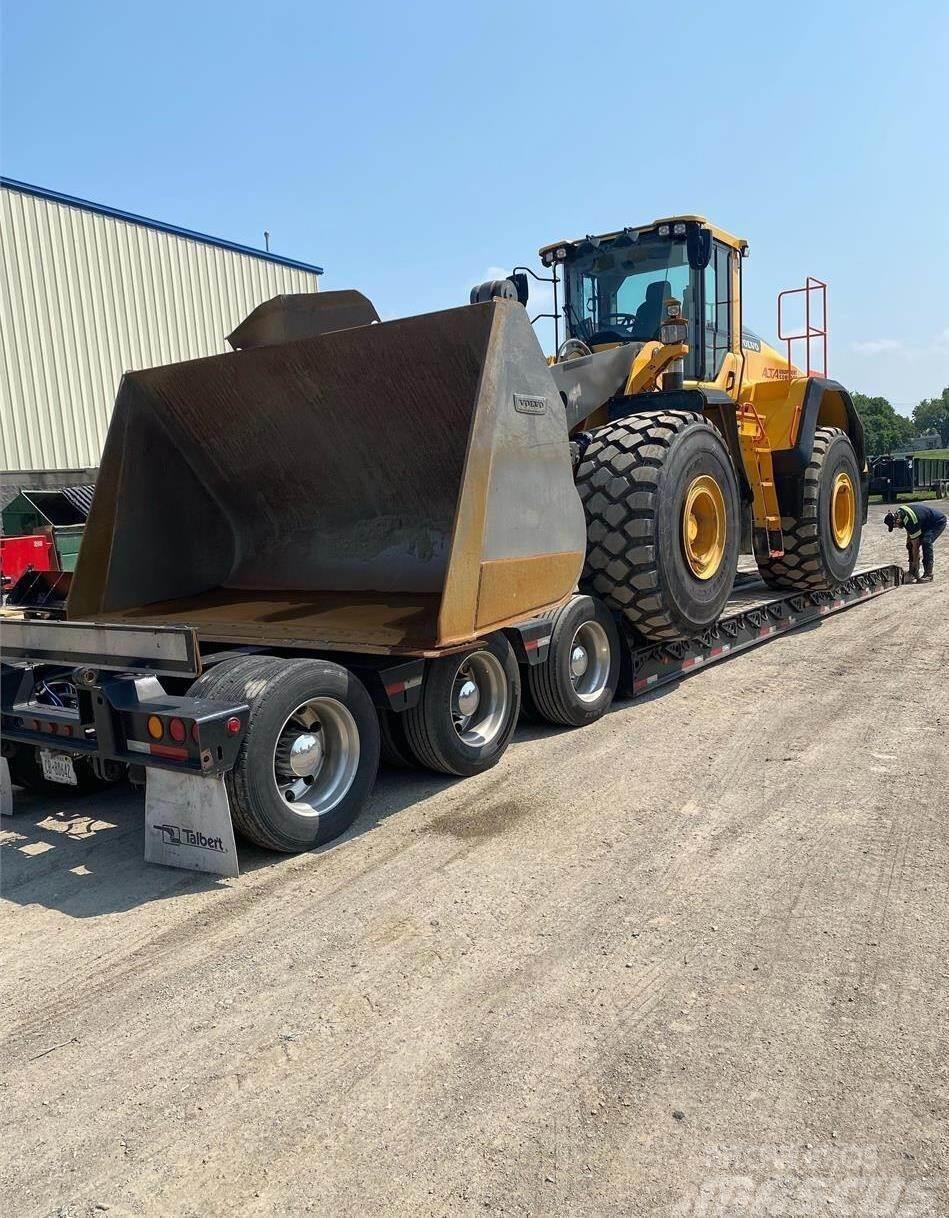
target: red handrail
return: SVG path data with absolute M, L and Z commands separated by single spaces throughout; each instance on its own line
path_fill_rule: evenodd
M 779 341 L 786 343 L 788 364 L 793 366 L 792 345 L 795 341 L 803 341 L 805 345 L 805 375 L 827 377 L 828 346 L 827 313 L 827 284 L 812 276 L 807 276 L 804 287 L 780 292 L 777 299 Z M 783 303 L 785 298 L 804 293 L 804 330 L 794 333 L 785 333 L 783 323 Z M 812 364 L 812 343 L 819 342 L 818 353 L 822 355 L 822 366 L 818 368 Z M 818 310 L 812 310 L 811 298 L 813 293 L 819 294 L 819 324 L 813 319 Z

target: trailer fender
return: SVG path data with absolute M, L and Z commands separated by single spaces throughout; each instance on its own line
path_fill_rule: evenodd
M 512 646 L 518 663 L 523 666 L 534 666 L 546 661 L 552 637 L 554 612 L 552 610 L 543 616 L 520 623 L 510 627 L 503 632 Z
M 790 449 L 774 450 L 772 455 L 776 491 L 782 514 L 796 518 L 801 515 L 803 496 L 803 474 L 812 456 L 815 434 L 818 427 L 838 427 L 850 437 L 861 473 L 861 492 L 863 523 L 867 521 L 869 478 L 866 463 L 864 428 L 849 392 L 838 382 L 824 378 L 809 378 L 803 398 L 795 443 Z

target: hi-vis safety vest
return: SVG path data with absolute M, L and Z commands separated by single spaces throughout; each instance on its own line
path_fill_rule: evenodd
M 914 539 L 921 536 L 921 530 L 917 514 L 913 508 L 904 505 L 899 509 L 906 521 L 906 530 L 909 538 Z

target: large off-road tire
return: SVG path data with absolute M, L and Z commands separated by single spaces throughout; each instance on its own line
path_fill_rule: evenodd
M 859 467 L 852 442 L 845 432 L 836 428 L 818 428 L 815 433 L 812 455 L 803 475 L 803 503 L 800 517 L 782 517 L 785 556 L 758 562 L 759 572 L 768 587 L 784 590 L 819 590 L 832 588 L 849 578 L 856 564 L 860 546 L 863 518 Z
M 546 660 L 525 670 L 533 708 L 541 718 L 553 724 L 576 727 L 593 722 L 602 716 L 612 703 L 619 677 L 622 642 L 612 614 L 598 598 L 578 594 L 554 615 L 551 639 Z
M 733 588 L 740 543 L 739 497 L 734 467 L 721 434 L 697 413 L 659 410 L 638 414 L 595 430 L 577 469 L 576 480 L 587 518 L 588 550 L 580 586 L 600 594 L 611 606 L 620 609 L 638 633 L 647 639 L 666 641 L 695 636 L 717 621 Z
M 250 708 L 249 724 L 233 769 L 225 775 L 235 829 L 249 840 L 264 847 L 289 853 L 306 851 L 335 838 L 351 825 L 369 797 L 378 769 L 380 743 L 377 713 L 367 692 L 355 676 L 337 664 L 315 659 L 286 659 L 256 656 L 226 662 L 204 674 L 191 688 L 190 694 L 218 700 L 246 702 Z
M 511 645 L 503 635 L 498 634 L 482 641 L 464 651 L 432 660 L 428 663 L 419 703 L 402 714 L 406 741 L 419 764 L 434 771 L 462 776 L 474 775 L 494 766 L 506 750 L 517 723 L 521 700 L 520 671 Z

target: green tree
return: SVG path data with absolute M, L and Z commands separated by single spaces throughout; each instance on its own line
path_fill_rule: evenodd
M 949 446 L 949 386 L 943 389 L 940 397 L 921 401 L 914 409 L 912 417 L 916 434 L 921 434 L 928 431 L 935 430 L 939 432 L 943 445 Z
M 858 393 L 853 393 L 854 404 L 864 424 L 867 453 L 874 456 L 891 452 L 893 448 L 905 443 L 917 434 L 915 421 L 897 413 L 891 403 L 883 397 L 871 397 Z

